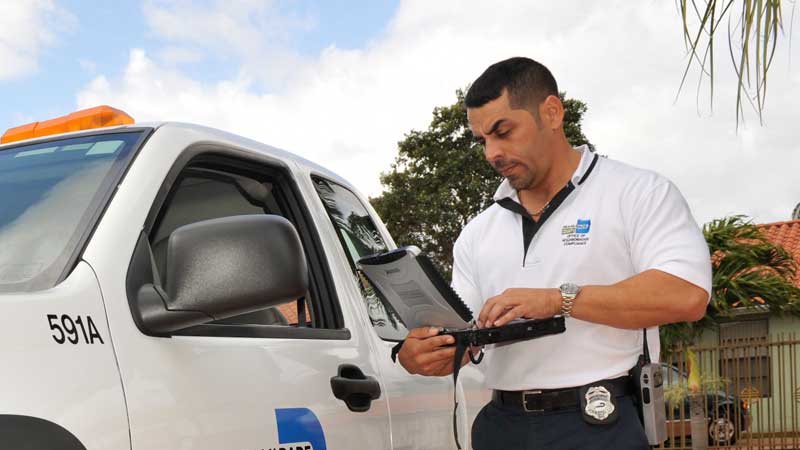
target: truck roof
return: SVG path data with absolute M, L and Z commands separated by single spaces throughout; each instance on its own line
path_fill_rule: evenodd
M 196 141 L 217 142 L 270 156 L 279 159 L 292 161 L 310 171 L 316 172 L 350 188 L 354 187 L 342 177 L 327 168 L 294 153 L 225 131 L 211 127 L 189 123 L 165 121 L 147 122 L 72 132 L 46 136 L 0 145 L 0 150 L 21 145 L 26 145 L 74 137 L 132 129 L 151 128 L 155 130 L 163 128 L 170 128 L 172 132 L 182 132 L 193 134 Z

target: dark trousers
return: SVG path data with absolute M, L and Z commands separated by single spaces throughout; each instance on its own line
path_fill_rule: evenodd
M 472 446 L 474 450 L 601 450 L 605 449 L 622 450 L 646 450 L 650 448 L 642 425 L 637 414 L 632 397 L 625 396 L 616 398 L 620 416 L 615 423 L 608 425 L 598 425 L 586 423 L 577 407 L 546 413 L 525 413 L 490 402 L 479 413 L 472 426 Z

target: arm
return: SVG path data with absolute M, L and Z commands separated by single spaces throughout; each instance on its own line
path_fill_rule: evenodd
M 630 253 L 630 262 L 637 273 L 627 279 L 608 285 L 585 285 L 576 298 L 572 316 L 579 319 L 621 328 L 641 328 L 674 322 L 698 320 L 704 315 L 711 286 L 711 268 L 707 245 L 689 210 L 688 206 L 678 190 L 670 182 L 663 180 L 645 189 L 635 185 L 621 196 L 620 203 L 621 216 Z M 561 297 L 559 289 L 508 289 L 501 294 L 488 300 L 479 317 L 479 326 L 499 326 L 514 318 L 546 318 L 560 313 Z M 609 261 L 598 260 L 599 265 Z
M 704 289 L 675 276 L 655 269 L 646 271 L 615 284 L 606 286 L 584 286 L 575 300 L 572 316 L 579 319 L 620 328 L 643 328 L 667 323 L 699 320 L 705 313 L 708 295 Z M 488 300 L 478 319 L 480 326 L 501 326 L 516 318 L 523 317 L 533 319 L 547 318 L 560 314 L 561 298 L 559 289 L 535 289 L 513 288 Z
M 704 316 L 708 300 L 708 294 L 704 289 L 668 273 L 653 269 L 649 270 L 616 284 L 609 286 L 588 286 L 579 293 L 573 311 L 573 316 L 579 319 L 608 325 L 620 328 L 644 328 L 668 323 L 697 321 Z M 561 301 L 560 292 L 557 292 L 559 310 Z

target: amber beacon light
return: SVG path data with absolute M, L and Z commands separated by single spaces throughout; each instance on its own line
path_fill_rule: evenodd
M 63 133 L 92 129 L 122 125 L 127 125 L 135 123 L 133 118 L 123 111 L 104 105 L 74 112 L 64 116 L 44 121 L 30 123 L 9 129 L 0 138 L 0 144 L 4 144 L 17 141 Z

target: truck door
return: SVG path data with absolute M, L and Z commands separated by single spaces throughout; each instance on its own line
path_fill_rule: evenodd
M 355 262 L 361 257 L 390 250 L 390 238 L 366 203 L 344 185 L 320 175 L 314 175 L 311 179 L 332 224 L 340 246 L 331 251 L 347 262 L 338 265 L 350 268 L 349 276 L 342 279 L 350 283 L 350 289 L 341 289 L 356 298 L 354 302 L 361 305 L 362 319 L 369 330 L 387 390 L 386 395 L 390 406 L 393 442 L 394 449 L 456 449 L 453 432 L 453 388 L 452 377 L 427 377 L 408 374 L 404 368 L 390 359 L 392 347 L 409 333 L 397 314 L 381 302 L 366 279 L 356 269 Z M 491 396 L 484 386 L 482 373 L 470 364 L 463 368 L 459 376 L 458 387 L 459 408 L 458 415 L 459 441 L 462 448 L 470 448 L 470 429 L 475 416 Z
M 389 449 L 391 445 L 387 404 L 377 370 L 370 357 L 363 329 L 344 326 L 351 312 L 341 309 L 318 238 L 292 174 L 293 163 L 208 144 L 185 151 L 162 181 L 152 188 L 154 170 L 165 158 L 151 149 L 136 160 L 93 240 L 94 250 L 89 254 L 104 290 L 129 413 L 133 450 L 220 449 L 252 450 L 273 449 Z M 204 220 L 246 214 L 275 214 L 287 218 L 296 228 L 302 240 L 310 276 L 310 288 L 305 298 L 245 315 L 201 325 L 164 336 L 148 335 L 135 325 L 129 304 L 135 301 L 135 290 L 123 267 L 130 271 L 134 241 L 150 248 L 152 269 L 165 284 L 169 275 L 166 243 L 177 228 Z M 145 223 L 134 236 L 125 230 Z M 149 145 L 160 145 L 155 135 Z M 259 276 L 258 268 L 252 266 L 253 276 Z

